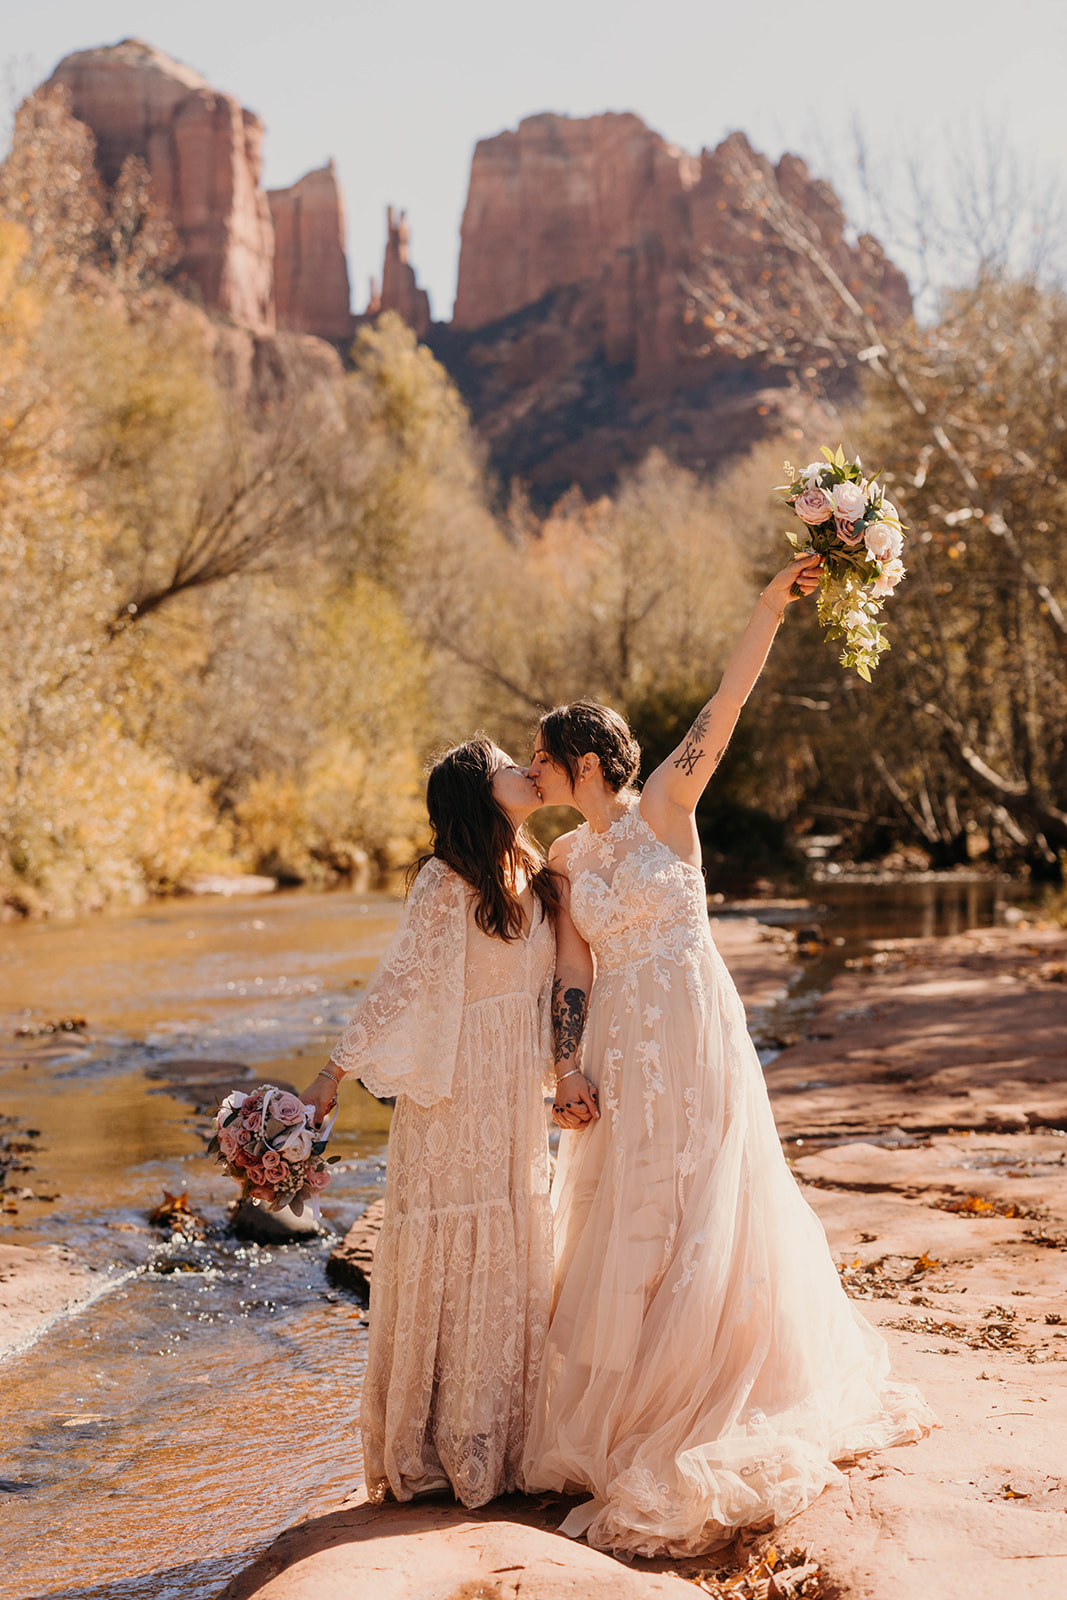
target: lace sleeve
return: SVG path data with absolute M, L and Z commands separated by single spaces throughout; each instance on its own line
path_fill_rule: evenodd
M 423 1107 L 450 1096 L 463 1011 L 467 925 L 467 889 L 462 879 L 438 859 L 431 859 L 418 875 L 397 928 L 374 973 L 359 1006 L 330 1059 L 336 1067 L 359 1078 L 374 1095 L 384 1098 L 405 1094 Z

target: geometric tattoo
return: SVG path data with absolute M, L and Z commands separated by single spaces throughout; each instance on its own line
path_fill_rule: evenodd
M 710 717 L 710 710 L 706 707 L 699 712 L 686 737 L 681 755 L 674 762 L 675 767 L 684 769 L 686 776 L 692 776 L 695 768 L 705 754 L 702 743 Z
M 578 987 L 572 987 L 561 993 L 562 985 L 558 980 L 553 983 L 552 996 L 552 1017 L 555 1048 L 555 1061 L 558 1065 L 573 1059 L 583 1036 L 587 1009 L 587 997 L 585 991 Z

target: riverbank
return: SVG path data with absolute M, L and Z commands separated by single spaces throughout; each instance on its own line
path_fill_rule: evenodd
M 772 1543 L 780 1550 L 806 1549 L 817 1572 L 804 1593 L 856 1600 L 997 1600 L 1006 1594 L 1051 1600 L 1067 1588 L 1067 1309 L 1064 1292 L 1067 1210 L 1067 933 L 1027 930 L 980 930 L 948 939 L 895 941 L 840 975 L 816 1008 L 806 1039 L 782 1051 L 766 1070 L 783 1140 L 806 1197 L 822 1219 L 849 1293 L 886 1335 L 897 1375 L 920 1385 L 944 1425 L 920 1444 L 886 1451 L 844 1471 L 840 1483 L 772 1538 L 753 1538 L 702 1562 L 636 1562 L 593 1571 L 581 1546 L 531 1543 L 530 1523 L 549 1539 L 563 1509 L 544 1500 L 503 1502 L 475 1515 L 428 1504 L 378 1511 L 356 1493 L 335 1512 L 292 1528 L 226 1589 L 224 1600 L 338 1600 L 373 1578 L 376 1593 L 402 1600 L 421 1593 L 438 1554 L 451 1574 L 504 1600 L 579 1595 L 653 1596 L 664 1579 L 693 1580 L 710 1573 L 742 1572 Z M 763 1004 L 791 969 L 786 943 L 749 924 L 723 921 L 714 930 L 748 1005 Z
M 102 1273 L 90 1271 L 79 1262 L 73 1252 L 59 1246 L 35 1247 L 0 1244 L 0 1361 L 24 1348 L 60 1318 L 86 1308 L 111 1286 L 112 1280 Z

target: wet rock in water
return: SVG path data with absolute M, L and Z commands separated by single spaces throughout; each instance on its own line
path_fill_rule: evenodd
M 165 1085 L 171 1094 L 191 1104 L 198 1112 L 213 1114 L 226 1096 L 233 1091 L 249 1092 L 260 1080 L 254 1070 L 243 1062 L 192 1058 L 181 1058 L 156 1063 L 145 1069 L 148 1077 Z M 294 1085 L 278 1079 L 271 1079 L 274 1086 L 295 1094 L 300 1094 Z
M 360 1293 L 369 1291 L 375 1251 L 384 1219 L 384 1199 L 372 1203 L 348 1230 L 342 1243 L 332 1251 L 326 1266 L 327 1277 L 332 1281 Z
M 222 874 L 204 874 L 181 882 L 180 888 L 182 892 L 192 895 L 219 895 L 223 896 L 254 895 L 273 893 L 278 887 L 278 880 L 272 877 L 250 874 L 230 876 Z
M 319 1228 L 309 1208 L 299 1217 L 288 1207 L 273 1212 L 264 1206 L 257 1206 L 251 1200 L 238 1202 L 231 1217 L 231 1230 L 237 1237 L 255 1242 L 276 1244 L 304 1242 L 318 1236 Z

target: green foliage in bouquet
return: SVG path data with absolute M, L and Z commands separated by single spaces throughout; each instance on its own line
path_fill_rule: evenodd
M 859 457 L 847 461 L 840 445 L 835 452 L 822 446 L 824 460 L 800 469 L 784 464 L 790 482 L 775 489 L 804 525 L 804 533 L 786 533 L 797 554 L 818 553 L 824 557 L 825 568 L 817 598 L 818 616 L 829 639 L 845 639 L 840 661 L 868 682 L 881 654 L 890 647 L 877 617 L 883 604 L 905 574 L 902 560 L 903 530 L 896 508 L 886 499 L 876 473 L 865 479 Z

